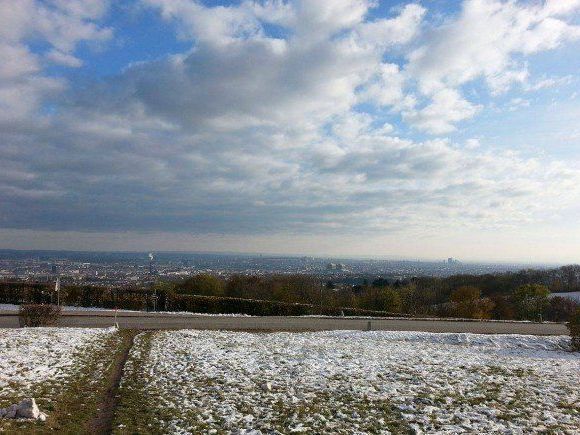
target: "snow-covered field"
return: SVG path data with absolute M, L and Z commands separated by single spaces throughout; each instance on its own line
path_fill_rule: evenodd
M 68 371 L 76 362 L 75 357 L 79 351 L 89 348 L 103 335 L 112 333 L 113 329 L 83 329 L 61 328 L 26 328 L 22 329 L 0 329 L 0 402 L 15 397 L 23 398 L 28 393 L 44 383 L 59 382 L 69 375 Z
M 138 376 L 140 387 L 124 380 L 125 391 L 141 388 L 144 400 L 152 409 L 142 410 L 168 433 L 269 433 L 273 431 L 315 433 L 385 433 L 413 429 L 417 432 L 468 433 L 528 433 L 533 432 L 578 433 L 580 426 L 580 353 L 567 352 L 568 337 L 505 336 L 403 332 L 365 332 L 349 331 L 261 334 L 209 331 L 167 331 L 138 336 L 126 369 L 130 378 L 131 370 L 137 370 L 138 360 L 144 365 Z

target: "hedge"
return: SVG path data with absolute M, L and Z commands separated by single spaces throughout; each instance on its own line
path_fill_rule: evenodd
M 244 314 L 260 316 L 295 316 L 310 315 L 349 316 L 372 316 L 376 317 L 399 316 L 403 316 L 401 314 L 352 308 L 329 307 L 309 304 L 291 303 L 286 303 L 273 301 L 237 298 L 208 296 L 188 295 L 173 295 L 170 300 L 170 309 L 174 311 L 183 311 L 216 314 Z
M 70 306 L 112 308 L 135 310 L 148 310 L 153 309 L 153 292 L 147 289 L 133 288 L 78 286 L 61 286 L 60 295 L 60 304 Z M 44 283 L 33 283 L 5 282 L 0 284 L 0 303 L 13 304 L 54 304 L 57 300 L 56 294 L 52 285 Z M 168 293 L 160 290 L 157 294 L 157 306 L 163 308 L 166 304 Z
M 359 316 L 372 316 L 376 317 L 397 316 L 406 316 L 402 314 L 351 308 L 344 308 L 323 306 L 312 304 L 291 303 L 263 300 L 226 297 L 191 295 L 183 295 L 164 290 L 157 290 L 157 296 L 156 307 L 158 311 L 182 311 L 215 314 L 244 314 L 262 316 L 298 316 L 302 315 Z M 151 289 L 129 288 L 113 288 L 86 286 L 63 286 L 60 291 L 60 301 L 61 305 L 139 310 L 152 310 L 154 303 L 154 293 Z M 56 302 L 56 296 L 51 285 L 43 283 L 5 283 L 0 283 L 0 303 L 15 304 L 50 304 Z

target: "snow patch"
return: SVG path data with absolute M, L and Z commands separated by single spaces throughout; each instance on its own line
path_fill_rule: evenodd
M 75 353 L 91 345 L 104 334 L 114 333 L 114 328 L 101 329 L 75 328 L 23 328 L 21 329 L 0 329 L 0 400 L 20 394 L 24 391 L 29 391 L 33 386 L 49 381 L 55 381 L 61 379 L 66 374 L 67 370 L 75 364 Z

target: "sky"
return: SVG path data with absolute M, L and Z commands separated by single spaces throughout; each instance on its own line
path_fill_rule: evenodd
M 0 0 L 0 248 L 151 251 L 215 251 L 422 259 L 458 258 L 465 261 L 580 262 L 580 0 L 463 0 L 383 1 L 361 0 L 250 0 L 236 1 L 166 0 Z

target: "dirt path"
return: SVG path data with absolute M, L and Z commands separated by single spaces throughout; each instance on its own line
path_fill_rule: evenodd
M 123 375 L 123 370 L 131 349 L 133 345 L 135 336 L 142 331 L 134 330 L 120 330 L 119 332 L 122 336 L 122 340 L 119 351 L 118 351 L 108 378 L 108 387 L 105 392 L 100 404 L 97 416 L 90 421 L 88 427 L 88 432 L 94 434 L 111 434 L 115 411 L 120 401 L 119 390 L 120 383 Z

